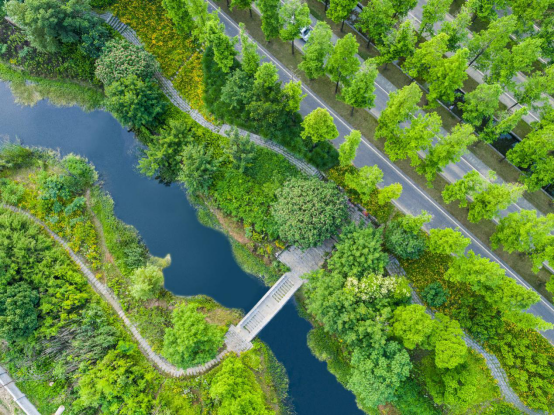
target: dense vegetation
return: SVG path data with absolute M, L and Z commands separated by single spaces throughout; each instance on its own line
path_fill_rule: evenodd
M 5 342 L 0 352 L 2 362 L 16 378 L 21 378 L 20 386 L 44 413 L 53 413 L 62 403 L 70 413 L 131 414 L 175 414 L 224 413 L 240 402 L 241 413 L 265 414 L 279 411 L 283 375 L 271 354 L 263 344 L 257 343 L 253 350 L 220 366 L 201 377 L 177 380 L 162 376 L 149 363 L 112 309 L 89 286 L 66 252 L 37 225 L 22 215 L 0 209 L 0 290 L 3 294 L 0 306 L 0 335 Z M 90 188 L 97 177 L 93 166 L 80 157 L 69 155 L 60 161 L 52 152 L 32 150 L 16 145 L 4 145 L 0 152 L 0 201 L 29 210 L 67 240 L 72 248 L 83 256 L 101 279 L 105 280 L 117 295 L 128 314 L 156 350 L 163 340 L 163 353 L 178 365 L 187 366 L 209 361 L 222 345 L 222 335 L 230 323 L 236 323 L 241 316 L 236 312 L 224 309 L 208 298 L 179 299 L 164 290 L 162 269 L 170 260 L 151 257 L 134 229 L 122 223 L 113 216 L 113 202 L 98 187 Z M 149 304 L 154 296 L 159 300 L 155 305 Z

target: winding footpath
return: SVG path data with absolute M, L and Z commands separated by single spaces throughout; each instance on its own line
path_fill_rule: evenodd
M 88 282 L 98 294 L 108 302 L 119 316 L 138 343 L 141 350 L 145 357 L 154 364 L 159 371 L 173 377 L 193 376 L 201 374 L 215 367 L 230 350 L 226 348 L 221 352 L 212 360 L 204 364 L 186 369 L 178 368 L 170 363 L 164 358 L 154 352 L 146 340 L 141 335 L 135 326 L 126 315 L 117 298 L 110 288 L 98 280 L 93 272 L 88 268 L 83 260 L 68 246 L 67 242 L 55 233 L 43 222 L 28 212 L 7 204 L 0 204 L 0 207 L 25 216 L 43 228 L 54 240 L 60 244 L 85 276 Z

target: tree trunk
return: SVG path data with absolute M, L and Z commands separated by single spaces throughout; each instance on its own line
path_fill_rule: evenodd
M 507 111 L 509 111 L 513 108 L 519 104 L 520 103 L 516 101 L 513 105 L 509 107 Z
M 387 70 L 389 62 L 386 62 L 385 65 L 384 70 Z
M 253 18 L 252 9 L 250 6 L 249 10 L 250 18 L 252 19 Z
M 471 67 L 476 60 L 483 54 L 486 49 L 487 48 L 485 48 L 481 50 L 477 55 L 468 65 L 468 67 Z
M 328 8 L 329 4 L 329 0 L 325 0 L 325 6 L 324 11 L 326 12 Z
M 295 55 L 294 42 L 294 38 L 291 42 L 291 46 L 292 54 Z
M 229 10 L 229 0 L 226 0 L 227 7 Z
M 350 114 L 351 117 L 353 117 L 354 113 L 354 108 L 356 107 L 352 106 Z
M 345 20 L 343 20 L 342 23 L 341 28 L 341 32 L 343 32 L 343 31 Z
M 368 39 L 366 47 L 368 50 L 370 45 L 370 40 L 368 36 Z
M 340 79 L 340 70 L 338 70 L 337 73 L 337 81 L 335 90 L 335 94 L 339 93 L 338 92 Z

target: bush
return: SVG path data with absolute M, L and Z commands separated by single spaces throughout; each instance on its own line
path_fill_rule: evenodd
M 164 275 L 160 268 L 153 265 L 149 265 L 147 266 L 136 269 L 131 277 L 132 284 L 131 291 L 131 295 L 135 298 L 141 300 L 145 300 L 155 296 L 163 286 L 164 280 Z
M 388 255 L 382 251 L 382 235 L 380 231 L 376 230 L 370 226 L 352 224 L 344 229 L 340 237 L 339 243 L 335 245 L 336 249 L 328 263 L 328 268 L 345 276 L 360 278 L 368 273 L 373 273 L 382 274 L 388 262 Z
M 385 234 L 385 241 L 387 249 L 402 259 L 417 259 L 422 255 L 426 247 L 426 241 L 424 235 L 419 231 L 415 232 L 407 231 L 402 227 L 401 223 L 397 221 L 394 221 L 387 226 Z
M 106 87 L 115 82 L 132 75 L 144 81 L 153 80 L 155 72 L 158 70 L 159 65 L 153 56 L 141 47 L 132 44 L 124 39 L 112 40 L 106 44 L 99 59 L 97 58 L 95 75 Z
M 447 302 L 450 295 L 448 291 L 442 286 L 440 282 L 433 282 L 426 287 L 422 292 L 422 296 L 424 301 L 430 306 L 435 308 L 441 306 Z
M 295 244 L 302 248 L 314 247 L 336 234 L 348 218 L 348 213 L 345 196 L 339 191 L 333 182 L 323 182 L 315 178 L 303 179 L 294 178 L 287 182 L 277 193 L 277 200 L 272 209 L 272 213 L 277 223 L 281 238 L 291 244 Z

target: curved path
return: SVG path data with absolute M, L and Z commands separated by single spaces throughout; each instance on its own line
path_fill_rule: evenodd
M 10 395 L 15 403 L 28 415 L 40 415 L 39 411 L 36 408 L 29 400 L 26 396 L 17 386 L 15 382 L 8 373 L 4 367 L 0 366 L 0 388 L 4 388 Z
M 212 360 L 203 365 L 192 367 L 185 370 L 177 367 L 168 362 L 167 360 L 154 352 L 146 340 L 141 335 L 137 329 L 126 315 L 115 295 L 108 287 L 99 281 L 91 270 L 86 266 L 84 261 L 69 247 L 65 240 L 60 237 L 55 233 L 43 222 L 28 212 L 7 204 L 0 204 L 0 207 L 24 215 L 44 229 L 54 240 L 60 244 L 85 276 L 88 282 L 100 296 L 104 298 L 115 310 L 138 343 L 141 350 L 145 357 L 150 361 L 162 372 L 173 377 L 193 376 L 204 373 L 216 366 L 229 351 L 227 348 L 221 352 Z

